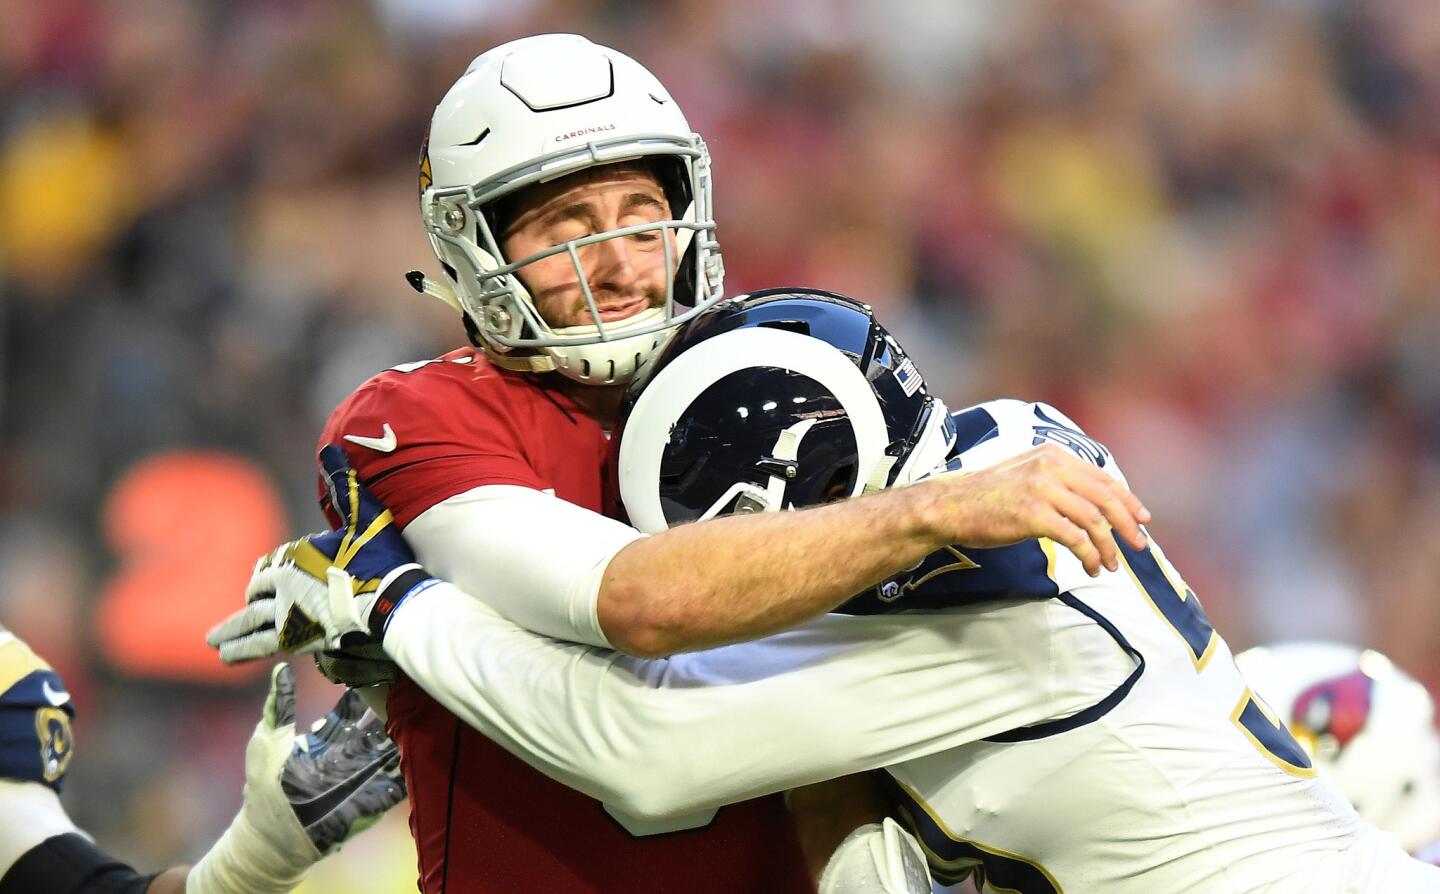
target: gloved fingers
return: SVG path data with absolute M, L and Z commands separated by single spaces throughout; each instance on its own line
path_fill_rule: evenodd
M 355 723 L 367 712 L 368 708 L 355 690 L 348 688 L 336 703 L 331 712 L 340 723 Z
M 884 862 L 896 885 L 901 884 L 900 880 L 904 879 L 902 890 L 926 890 L 932 883 L 925 854 L 918 840 L 892 818 L 886 817 L 882 822 L 882 833 L 884 837 Z
M 347 651 L 323 651 L 315 656 L 316 665 L 322 675 L 332 682 L 352 687 L 368 687 L 393 684 L 399 673 L 393 662 L 384 657 L 374 658 Z
M 335 445 L 326 445 L 321 451 L 320 458 L 326 480 L 326 486 L 333 506 L 342 523 L 341 528 L 347 530 L 350 536 L 362 536 L 367 530 L 373 536 L 390 523 L 391 518 L 386 507 L 365 485 L 351 466 L 342 448 Z
M 330 645 L 334 648 L 340 644 L 340 638 L 351 632 L 365 632 L 368 628 L 366 620 L 359 617 L 355 594 L 355 581 L 343 568 L 332 566 L 326 570 L 328 606 L 331 620 L 335 628 L 332 632 L 335 638 Z
M 227 643 L 267 629 L 273 630 L 275 623 L 275 601 L 273 597 L 257 599 L 251 602 L 211 628 L 206 637 L 207 644 L 217 649 Z M 256 655 L 250 657 L 263 657 Z
M 269 596 L 273 597 L 276 589 L 274 577 L 278 564 L 276 558 L 285 547 L 263 557 L 257 561 L 256 567 L 247 583 L 245 594 L 247 602 L 252 602 Z
M 347 689 L 334 706 L 311 730 L 312 735 L 323 741 L 330 742 L 358 729 L 356 722 L 368 709 L 354 690 Z
M 295 687 L 293 673 L 288 663 L 280 662 L 272 669 L 270 687 L 262 714 L 261 724 L 268 730 L 275 730 L 288 726 L 293 728 L 295 721 Z
M 359 481 L 354 476 L 343 448 L 334 444 L 326 444 L 321 450 L 319 455 L 331 504 L 336 514 L 340 517 L 343 527 L 354 525 L 359 503 Z
M 229 665 L 270 658 L 280 653 L 276 632 L 272 629 L 255 633 L 222 643 L 219 647 L 219 656 L 223 664 Z

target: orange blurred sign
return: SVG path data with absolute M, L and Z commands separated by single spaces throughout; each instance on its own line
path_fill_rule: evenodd
M 243 458 L 216 452 L 178 451 L 153 456 L 131 468 L 113 488 L 103 508 L 103 531 L 122 564 L 104 588 L 96 621 L 97 636 L 108 661 L 131 675 L 173 680 L 244 683 L 260 672 L 267 663 L 259 662 L 252 668 L 226 668 L 203 639 L 209 628 L 243 604 L 245 587 L 256 558 L 282 541 L 287 527 L 283 507 L 272 481 L 255 464 Z

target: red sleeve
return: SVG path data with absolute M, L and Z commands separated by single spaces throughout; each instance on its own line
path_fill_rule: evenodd
M 334 411 L 318 445 L 339 444 L 362 479 L 404 527 L 429 508 L 450 497 L 482 485 L 505 484 L 543 489 L 551 486 L 534 469 L 525 449 L 526 408 L 512 405 L 496 375 L 442 359 L 407 372 L 391 370 L 369 380 Z M 339 522 L 327 504 L 323 479 L 320 483 L 321 504 L 333 526 Z

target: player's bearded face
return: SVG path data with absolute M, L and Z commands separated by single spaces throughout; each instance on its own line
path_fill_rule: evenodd
M 501 243 L 507 258 L 519 259 L 563 243 L 605 231 L 671 219 L 671 212 L 663 190 L 653 174 L 639 166 L 617 165 L 585 172 L 534 188 L 526 197 L 525 208 L 507 228 Z M 663 305 L 666 293 L 666 241 L 670 241 L 671 263 L 678 263 L 673 229 L 655 230 L 604 240 L 575 250 L 603 322 L 621 321 L 647 308 Z M 553 328 L 595 324 L 570 253 L 559 253 L 525 266 L 517 272 L 533 299 L 540 316 Z

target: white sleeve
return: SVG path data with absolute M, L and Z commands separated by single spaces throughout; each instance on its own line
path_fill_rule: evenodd
M 384 647 L 406 674 L 458 717 L 549 776 L 635 817 L 660 819 L 920 757 L 1040 720 L 1066 708 L 1053 683 L 1081 670 L 1050 659 L 1025 666 L 1026 644 L 1052 634 L 1049 602 L 1016 605 L 1012 612 L 974 611 L 865 617 L 829 616 L 764 640 L 654 661 L 532 635 L 448 584 L 441 583 L 411 597 L 392 614 Z
M 519 626 L 559 639 L 610 647 L 598 621 L 597 602 L 601 580 L 611 558 L 629 543 L 645 536 L 629 526 L 535 489 L 508 485 L 486 485 L 454 496 L 425 511 L 405 528 L 404 536 L 427 571 L 474 595 Z
M 53 790 L 36 782 L 27 782 L 10 779 L 0 779 L 0 815 L 5 818 L 0 824 L 0 877 L 4 876 L 22 856 L 49 838 L 66 833 L 86 834 L 71 821 Z

